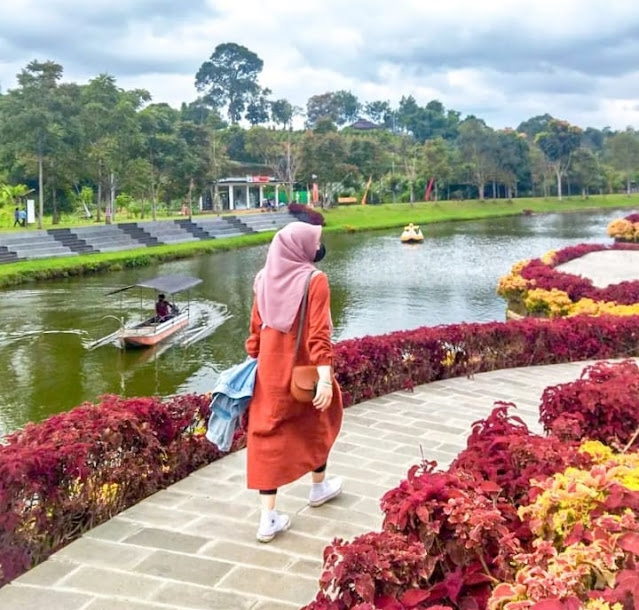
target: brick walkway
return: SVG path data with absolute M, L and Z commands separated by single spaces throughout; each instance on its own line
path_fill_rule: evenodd
M 0 608 L 10 610 L 133 610 L 170 609 L 269 610 L 298 608 L 315 597 L 323 549 L 335 536 L 348 539 L 381 526 L 380 496 L 402 479 L 408 468 L 424 456 L 446 466 L 464 446 L 472 422 L 488 415 L 495 400 L 513 401 L 519 406 L 518 414 L 537 431 L 537 409 L 544 387 L 577 379 L 586 362 L 499 371 L 419 386 L 414 393 L 398 392 L 347 409 L 342 431 L 328 466 L 331 472 L 345 477 L 345 493 L 332 503 L 315 509 L 307 506 L 308 481 L 295 483 L 280 490 L 278 507 L 292 515 L 292 529 L 265 546 L 254 539 L 259 513 L 256 494 L 244 488 L 245 451 L 230 455 L 151 497 L 90 532 L 0 591 Z

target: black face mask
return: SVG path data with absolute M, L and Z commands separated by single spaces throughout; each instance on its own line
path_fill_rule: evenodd
M 321 243 L 319 248 L 316 252 L 313 261 L 315 263 L 319 262 L 325 257 L 326 251 L 325 244 Z

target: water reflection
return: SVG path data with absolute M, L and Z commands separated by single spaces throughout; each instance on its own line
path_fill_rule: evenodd
M 252 280 L 266 258 L 266 245 L 94 277 L 68 279 L 3 290 L 3 327 L 0 333 L 0 433 L 110 392 L 131 396 L 209 391 L 218 371 L 243 358 L 252 297 Z M 505 303 L 494 294 L 498 278 L 509 270 L 513 262 L 573 243 L 606 241 L 605 227 L 619 212 L 536 216 L 422 226 L 426 238 L 424 244 L 401 245 L 398 230 L 369 233 L 326 235 L 328 255 L 321 265 L 330 277 L 336 340 L 403 329 L 465 321 L 503 320 Z M 108 317 L 131 311 L 141 318 L 153 309 L 152 294 L 145 300 L 131 293 L 107 297 L 108 291 L 157 275 L 174 273 L 201 277 L 204 283 L 191 291 L 194 312 L 219 318 L 212 335 L 187 348 L 174 346 L 142 351 L 124 351 L 109 345 L 88 352 L 87 343 L 117 329 L 116 321 Z

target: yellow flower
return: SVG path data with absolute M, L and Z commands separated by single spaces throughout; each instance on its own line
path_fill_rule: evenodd
M 566 292 L 553 288 L 552 290 L 536 289 L 530 290 L 524 300 L 524 304 L 530 312 L 544 313 L 552 317 L 558 317 L 567 315 L 570 311 L 573 303 Z
M 607 235 L 616 239 L 633 240 L 636 234 L 636 230 L 633 223 L 625 219 L 618 219 L 613 221 L 607 226 Z
M 598 441 L 589 440 L 582 443 L 579 449 L 580 452 L 589 454 L 593 459 L 593 463 L 602 464 L 612 460 L 614 454 L 611 448 Z

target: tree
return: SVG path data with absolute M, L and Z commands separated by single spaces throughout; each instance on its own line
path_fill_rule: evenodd
M 551 115 L 546 113 L 546 114 L 535 116 L 521 123 L 516 130 L 517 132 L 526 134 L 530 142 L 533 142 L 538 134 L 547 130 L 549 123 L 555 119 Z
M 353 137 L 350 140 L 347 162 L 358 169 L 363 180 L 366 181 L 371 177 L 375 179 L 379 178 L 384 172 L 384 161 L 385 151 L 383 146 L 377 139 L 370 137 Z
M 334 101 L 334 94 L 330 92 L 325 93 L 312 96 L 308 99 L 306 114 L 307 119 L 306 123 L 309 128 L 313 128 L 323 119 L 329 119 L 331 123 L 337 123 L 337 112 Z
M 313 181 L 312 175 L 318 176 L 322 187 L 325 201 L 329 201 L 351 173 L 358 170 L 348 163 L 348 153 L 345 143 L 345 139 L 338 133 L 317 134 L 313 132 L 307 132 L 303 140 L 299 174 L 301 174 L 304 180 L 309 182 Z
M 422 147 L 416 144 L 412 138 L 403 138 L 400 147 L 400 156 L 403 161 L 404 173 L 409 184 L 409 193 L 411 206 L 415 200 L 415 183 L 419 173 L 423 166 Z
M 291 127 L 292 122 L 295 112 L 293 105 L 286 99 L 278 99 L 270 103 L 271 120 L 276 126 L 281 125 L 283 129 Z
M 210 126 L 209 138 L 210 146 L 209 156 L 210 162 L 208 176 L 211 186 L 211 194 L 214 209 L 218 212 L 221 210 L 219 191 L 219 180 L 226 176 L 229 168 L 229 159 L 226 146 L 215 126 Z
M 225 43 L 217 46 L 210 58 L 202 64 L 195 76 L 195 85 L 198 91 L 205 93 L 204 100 L 217 110 L 226 107 L 228 116 L 232 124 L 237 124 L 249 103 L 260 94 L 258 78 L 263 68 L 263 61 L 253 52 L 244 46 L 233 43 Z
M 626 184 L 626 189 L 627 195 L 630 195 L 632 178 L 639 172 L 639 134 L 631 128 L 627 128 L 625 131 L 617 133 L 608 139 L 607 143 L 610 156 L 611 165 L 617 170 L 623 174 Z
M 335 109 L 336 117 L 335 122 L 340 126 L 357 121 L 361 107 L 357 97 L 350 91 L 341 90 L 333 93 L 333 104 Z
M 365 104 L 364 111 L 365 114 L 373 123 L 386 125 L 392 112 L 390 104 L 388 101 L 373 101 Z
M 537 134 L 535 141 L 544 154 L 555 174 L 557 182 L 557 189 L 558 199 L 562 200 L 562 180 L 570 164 L 572 153 L 580 146 L 582 130 L 562 120 L 553 119 L 548 122 L 546 130 Z
M 579 185 L 582 192 L 582 198 L 586 199 L 591 189 L 601 188 L 603 181 L 603 177 L 596 157 L 590 149 L 582 147 L 573 152 L 569 176 Z
M 17 78 L 19 87 L 8 92 L 3 108 L 8 120 L 3 120 L 4 136 L 17 154 L 34 155 L 37 164 L 39 201 L 38 228 L 42 228 L 44 209 L 44 158 L 55 151 L 56 145 L 62 135 L 64 129 L 60 101 L 57 92 L 58 84 L 63 72 L 62 66 L 52 61 L 32 61 L 20 73 Z
M 11 207 L 17 206 L 32 190 L 27 185 L 21 184 L 16 185 L 0 184 L 0 207 L 7 205 Z
M 517 191 L 518 184 L 525 179 L 530 184 L 530 166 L 529 151 L 525 134 L 516 132 L 511 129 L 506 129 L 495 132 L 495 162 L 496 170 L 494 178 L 499 183 L 504 185 L 506 189 L 506 196 L 510 200 Z
M 439 188 L 449 184 L 452 176 L 452 156 L 450 147 L 442 137 L 427 141 L 424 147 L 423 156 L 424 170 L 428 179 L 434 179 L 434 200 L 437 201 L 439 197 Z
M 483 201 L 485 196 L 484 192 L 486 184 L 495 165 L 494 132 L 481 120 L 472 117 L 467 119 L 460 125 L 458 142 L 459 148 L 467 164 L 470 174 L 472 183 L 477 187 L 479 199 Z
M 533 143 L 529 148 L 530 168 L 533 191 L 533 196 L 535 192 L 535 188 L 539 185 L 541 186 L 543 197 L 547 198 L 549 194 L 549 183 L 552 178 L 552 171 L 545 156 L 538 146 Z
M 112 218 L 117 178 L 125 173 L 128 160 L 133 154 L 133 149 L 140 146 L 140 128 L 137 112 L 143 103 L 151 99 L 149 93 L 144 90 L 125 91 L 119 88 L 114 77 L 107 74 L 102 74 L 91 80 L 83 89 L 80 114 L 85 142 L 85 154 L 89 165 L 88 174 L 97 186 L 97 220 L 100 220 L 103 200 L 107 200 L 105 220 L 108 225 Z M 105 198 L 108 189 L 111 193 Z
M 265 123 L 269 120 L 269 111 L 271 102 L 267 99 L 271 93 L 271 89 L 265 88 L 260 91 L 258 95 L 254 96 L 248 103 L 245 117 L 249 122 L 253 126 Z
M 161 195 L 161 190 L 169 186 L 172 171 L 186 153 L 186 145 L 178 136 L 177 132 L 178 112 L 166 104 L 152 104 L 144 109 L 139 113 L 143 140 L 142 149 L 150 168 L 150 181 L 148 185 L 151 197 L 153 221 L 157 219 L 157 205 Z

